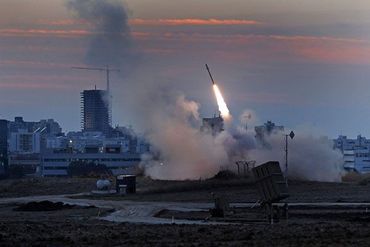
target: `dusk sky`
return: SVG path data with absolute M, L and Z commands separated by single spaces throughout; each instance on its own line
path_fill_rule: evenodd
M 113 124 L 136 126 L 135 112 L 130 109 L 130 86 L 142 80 L 151 80 L 154 86 L 159 82 L 184 93 L 186 97 L 200 103 L 200 114 L 205 117 L 212 116 L 217 108 L 208 75 L 203 64 L 208 63 L 223 93 L 232 114 L 236 118 L 246 109 L 253 109 L 260 123 L 270 120 L 290 128 L 305 125 L 311 126 L 332 137 L 342 134 L 353 137 L 358 134 L 370 136 L 370 0 L 214 0 L 128 0 L 123 3 L 128 13 L 134 51 L 139 54 L 129 66 L 122 65 L 121 72 L 112 74 L 113 101 Z M 0 0 L 0 117 L 10 120 L 17 116 L 22 116 L 29 121 L 53 118 L 61 124 L 64 131 L 80 130 L 80 93 L 83 89 L 105 88 L 104 73 L 72 70 L 71 66 L 90 66 L 85 62 L 90 40 L 96 31 L 88 21 L 81 19 L 68 5 L 66 0 Z

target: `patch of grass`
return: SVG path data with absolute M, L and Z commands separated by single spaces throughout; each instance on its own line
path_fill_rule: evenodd
M 249 185 L 255 184 L 254 183 L 253 179 L 235 178 L 233 179 L 216 179 L 202 180 L 192 181 L 188 180 L 184 181 L 158 181 L 156 186 L 146 188 L 142 188 L 141 193 L 143 194 L 166 193 L 180 192 L 193 191 L 206 190 L 218 188 L 223 187 L 235 187 Z

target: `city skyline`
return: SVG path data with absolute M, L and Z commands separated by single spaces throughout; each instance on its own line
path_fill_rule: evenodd
M 271 120 L 288 128 L 295 128 L 302 125 L 312 127 L 331 137 L 341 134 L 352 136 L 359 134 L 370 136 L 370 97 L 368 81 L 370 77 L 370 4 L 366 1 L 258 1 L 224 0 L 208 1 L 167 1 L 131 0 L 125 2 L 134 51 L 140 54 L 140 58 L 119 74 L 111 74 L 113 93 L 113 124 L 138 126 L 137 113 L 131 109 L 130 86 L 149 79 L 153 84 L 173 88 L 182 92 L 186 97 L 199 103 L 202 117 L 212 116 L 217 109 L 204 65 L 209 64 L 223 92 L 227 103 L 235 119 L 246 109 L 250 109 L 257 114 L 259 124 Z M 30 121 L 52 118 L 59 122 L 65 131 L 80 130 L 79 94 L 84 90 L 93 89 L 96 84 L 99 89 L 105 89 L 105 74 L 97 72 L 73 71 L 71 66 L 87 66 L 86 59 L 90 39 L 97 31 L 67 6 L 68 1 L 60 0 L 51 1 L 3 0 L 0 5 L 0 118 L 11 120 L 16 116 L 21 116 Z

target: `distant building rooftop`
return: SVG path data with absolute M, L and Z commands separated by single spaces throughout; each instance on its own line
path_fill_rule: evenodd
M 212 118 L 203 118 L 203 123 L 201 127 L 201 131 L 209 133 L 213 134 L 211 135 L 216 135 L 224 130 L 224 121 L 222 117 L 220 116 L 215 116 Z

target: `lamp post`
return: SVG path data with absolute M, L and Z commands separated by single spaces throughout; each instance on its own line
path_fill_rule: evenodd
M 286 183 L 288 186 L 288 138 L 289 136 L 292 140 L 293 139 L 295 135 L 293 131 L 292 130 L 289 134 L 285 134 L 285 171 Z

